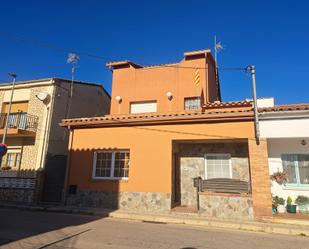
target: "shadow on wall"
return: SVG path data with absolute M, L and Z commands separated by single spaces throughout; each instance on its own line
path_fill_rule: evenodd
M 114 154 L 120 151 L 126 150 L 126 148 L 94 148 L 96 149 L 76 150 L 71 150 L 69 158 L 69 167 L 67 193 L 67 205 L 77 207 L 88 207 L 103 208 L 112 210 L 116 210 L 120 208 L 119 179 L 114 179 L 110 176 L 122 174 L 126 159 L 124 154 Z M 122 165 L 118 171 L 116 165 L 117 165 Z M 112 157 L 117 158 L 119 159 L 112 160 Z M 106 179 L 100 179 L 100 177 L 106 177 Z M 111 166 L 113 162 L 114 166 Z

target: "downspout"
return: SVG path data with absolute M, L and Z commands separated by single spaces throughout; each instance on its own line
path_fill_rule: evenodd
M 65 205 L 66 205 L 67 201 L 67 191 L 69 182 L 69 178 L 71 162 L 71 157 L 72 147 L 74 131 L 69 125 L 67 128 L 69 131 L 69 138 L 68 149 L 68 153 L 66 165 L 65 177 L 64 182 L 64 186 L 62 196 L 62 204 Z
M 50 115 L 50 106 L 49 106 L 47 107 L 46 108 L 46 119 L 45 124 L 44 128 L 45 127 L 44 131 L 43 142 L 41 155 L 40 166 L 39 168 L 42 169 L 43 167 L 45 151 L 46 146 L 46 142 L 47 128 Z
M 51 113 L 53 109 L 54 105 L 55 96 L 56 92 L 56 86 L 54 78 L 52 81 L 53 87 L 53 91 L 51 99 L 51 103 L 49 107 L 48 117 L 48 122 L 46 122 L 47 124 L 45 127 L 46 139 L 44 144 L 43 145 L 42 155 L 41 166 L 40 166 L 41 168 L 45 168 L 45 164 L 44 166 L 46 160 L 46 156 L 49 148 L 48 148 L 49 143 L 50 131 L 52 119 L 52 117 Z

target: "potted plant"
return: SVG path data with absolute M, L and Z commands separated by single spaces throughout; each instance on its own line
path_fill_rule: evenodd
M 296 213 L 296 209 L 297 205 L 293 204 L 292 203 L 292 198 L 289 196 L 288 195 L 287 202 L 287 212 L 290 213 Z
M 11 170 L 11 167 L 9 166 L 5 166 L 1 167 L 1 170 Z
M 274 173 L 270 176 L 270 178 L 272 181 L 276 181 L 277 183 L 281 185 L 287 181 L 287 176 L 286 172 L 282 172 L 278 171 Z
M 273 197 L 273 206 L 276 206 L 277 212 L 280 213 L 285 213 L 286 209 L 284 205 L 285 204 L 285 200 L 282 198 L 278 196 L 274 196 L 276 197 Z
M 309 197 L 300 195 L 296 198 L 295 202 L 299 207 L 299 211 L 304 214 L 309 213 Z

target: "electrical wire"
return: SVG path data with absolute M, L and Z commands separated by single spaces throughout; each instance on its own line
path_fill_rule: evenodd
M 112 61 L 117 61 L 117 60 L 110 58 L 94 54 L 76 50 L 71 50 L 64 48 L 58 46 L 51 43 L 48 43 L 40 41 L 36 39 L 31 39 L 27 38 L 27 39 L 19 37 L 14 34 L 0 31 L 0 36 L 1 36 L 12 41 L 13 41 L 21 43 L 29 43 L 35 46 L 52 50 L 59 52 L 71 53 L 75 53 L 81 55 L 88 56 L 86 57 L 102 60 L 106 62 L 106 63 Z M 146 69 L 150 69 L 158 67 L 168 67 L 184 69 L 198 69 L 205 70 L 209 68 L 204 67 L 190 67 L 174 65 L 162 64 L 154 65 L 146 63 L 134 63 L 148 68 Z M 244 67 L 218 67 L 218 70 L 235 71 L 244 71 L 247 69 Z

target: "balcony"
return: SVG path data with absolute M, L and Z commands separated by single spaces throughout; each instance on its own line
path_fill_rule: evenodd
M 28 114 L 23 112 L 20 112 L 16 113 L 11 113 L 8 117 L 7 113 L 1 113 L 0 116 L 0 136 L 2 136 L 3 135 L 6 122 L 7 118 L 8 118 L 8 123 L 7 136 L 10 137 L 34 137 L 36 133 L 38 122 L 38 117 L 33 115 Z

